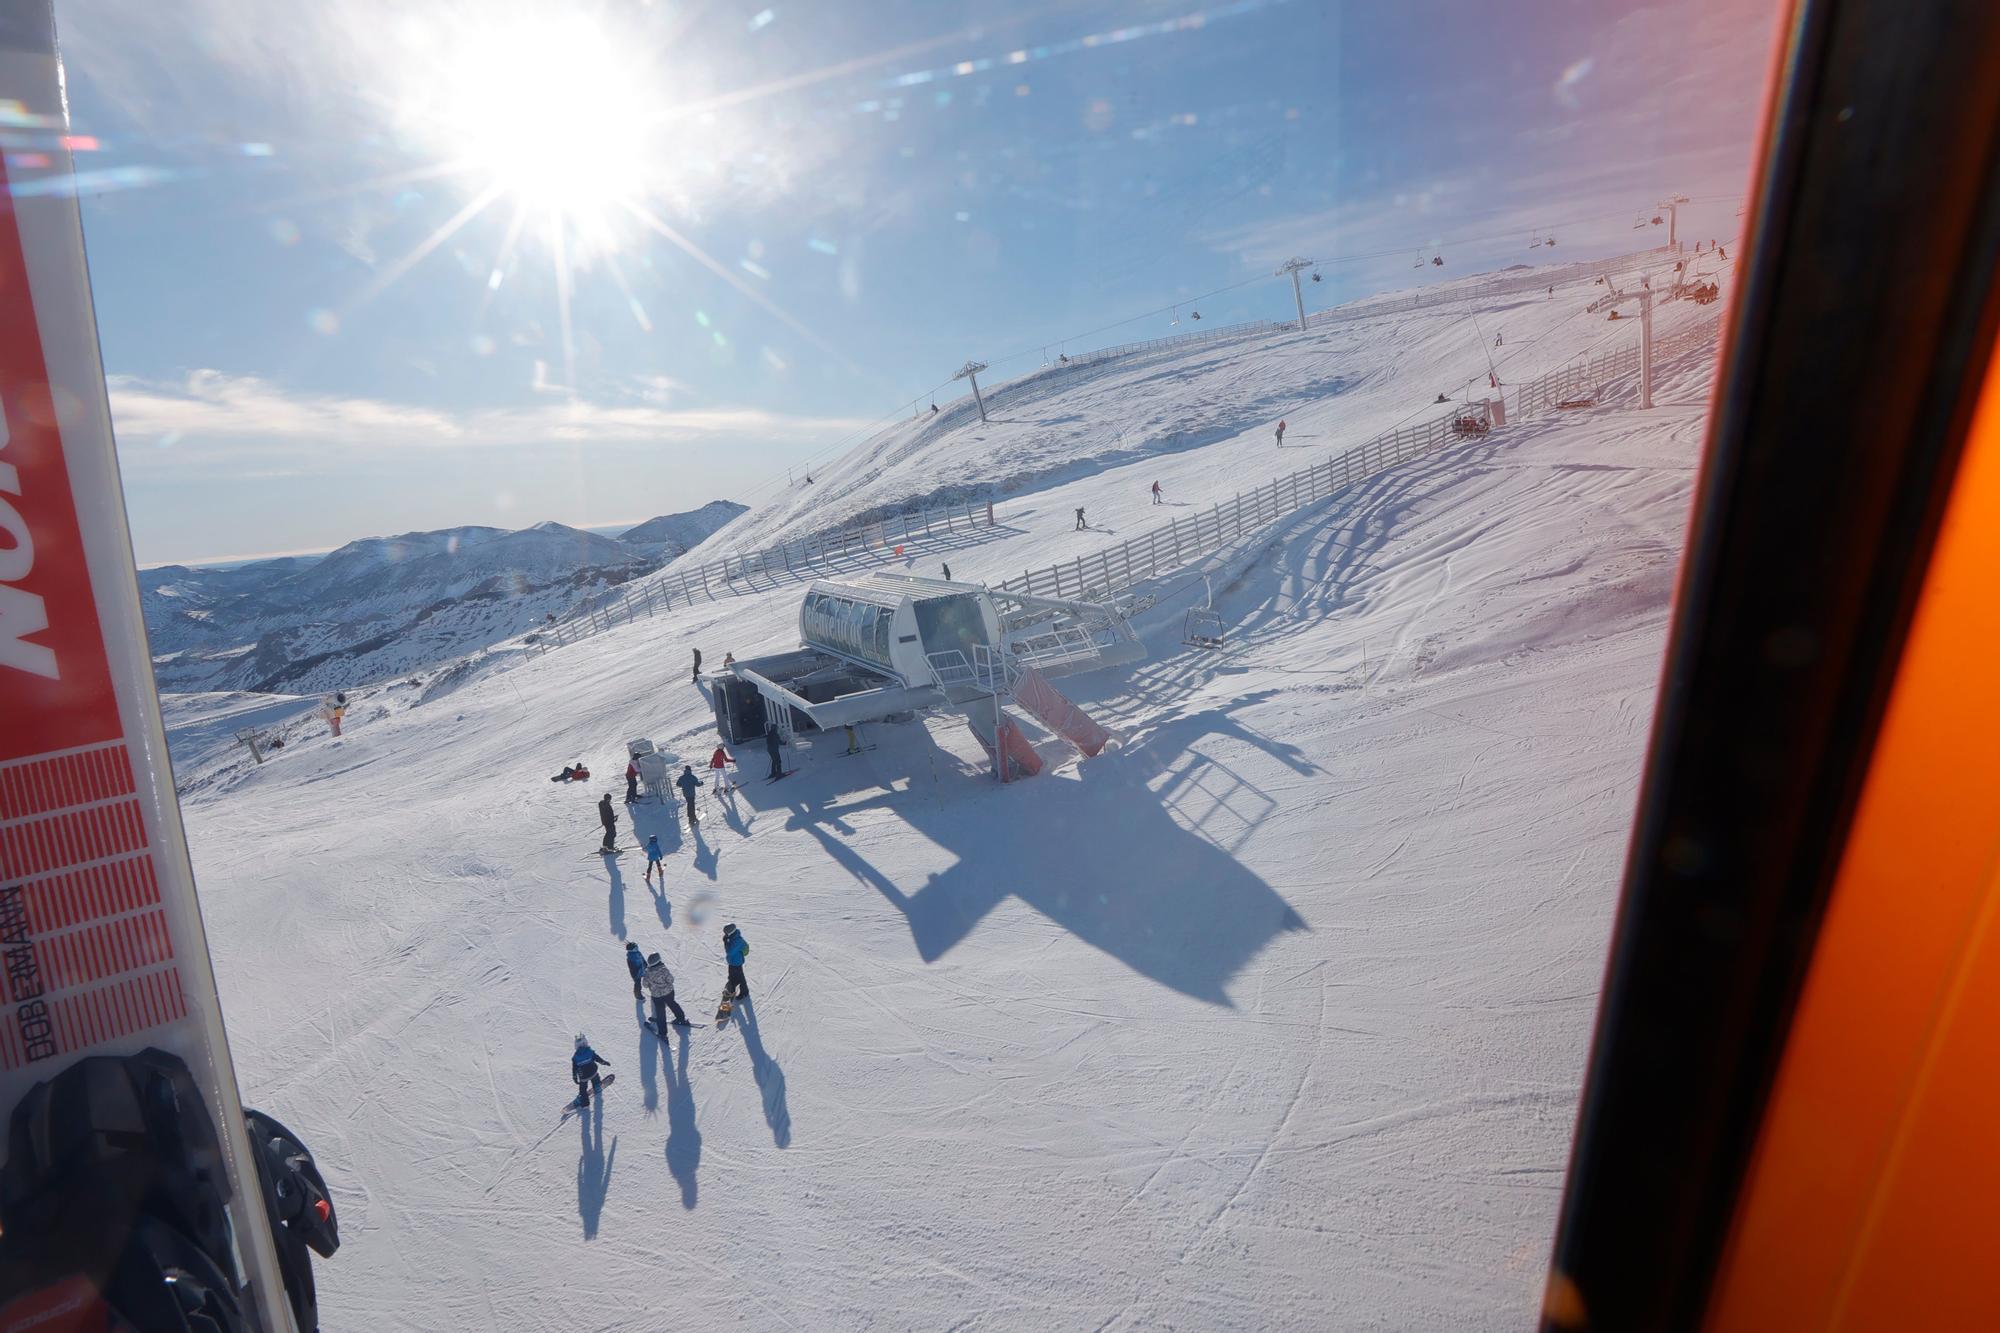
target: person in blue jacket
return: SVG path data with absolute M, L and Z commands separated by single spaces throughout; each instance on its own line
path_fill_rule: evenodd
M 676 784 L 683 794 L 686 806 L 688 820 L 691 825 L 698 822 L 695 792 L 702 784 L 693 772 L 691 765 L 684 765 L 683 773 L 676 780 Z
M 596 1053 L 591 1047 L 583 1033 L 577 1033 L 575 1040 L 575 1047 L 572 1058 L 572 1077 L 578 1088 L 577 1105 L 588 1106 L 592 1092 L 601 1092 L 602 1082 L 599 1066 L 611 1063 Z
M 748 954 L 748 943 L 733 922 L 724 927 L 723 940 L 728 970 L 728 978 L 723 995 L 725 999 L 748 997 L 748 988 L 743 969 L 743 964 Z
M 632 979 L 635 1001 L 641 997 L 641 979 L 645 970 L 645 961 L 636 943 L 629 940 L 625 944 L 625 962 Z
M 647 859 L 645 879 L 650 886 L 655 871 L 660 875 L 660 888 L 664 890 L 664 853 L 659 843 L 657 834 L 648 835 L 645 851 Z

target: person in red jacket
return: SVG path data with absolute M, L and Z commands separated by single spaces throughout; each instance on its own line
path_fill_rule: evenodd
M 709 764 L 715 789 L 719 792 L 732 789 L 733 784 L 728 781 L 727 767 L 735 763 L 733 756 L 729 755 L 724 747 L 719 745 L 714 751 Z
M 637 802 L 637 782 L 639 774 L 636 764 L 636 759 L 628 760 L 628 764 L 625 774 L 627 789 L 624 799 L 625 803 L 629 804 Z

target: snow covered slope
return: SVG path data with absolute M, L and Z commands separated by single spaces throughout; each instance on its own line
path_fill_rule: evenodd
M 636 734 L 696 763 L 714 746 L 707 696 L 684 677 L 689 648 L 743 655 L 795 643 L 797 588 L 707 602 L 368 711 L 341 741 L 314 734 L 189 796 L 189 829 L 244 1093 L 308 1136 L 344 1208 L 343 1250 L 319 1271 L 328 1329 L 821 1328 L 1460 1328 L 1521 1326 L 1537 1309 L 1707 394 L 1706 364 L 1692 356 L 1663 373 L 1652 413 L 1615 394 L 1593 411 L 1533 421 L 1392 469 L 1218 556 L 1208 572 L 1231 637 L 1220 653 L 1180 645 L 1181 598 L 1150 613 L 1146 662 L 1061 683 L 1119 739 L 1089 762 L 1043 734 L 1044 775 L 998 788 L 959 718 L 869 729 L 879 748 L 850 758 L 833 741 L 790 755 L 798 774 L 766 786 L 760 753 L 740 755 L 750 783 L 687 831 L 669 807 L 619 807 L 626 845 L 655 832 L 670 852 L 664 893 L 643 884 L 638 857 L 600 861 L 594 807 Z M 822 507 L 742 521 L 825 522 L 866 497 L 980 474 L 1024 479 L 986 538 L 950 555 L 960 577 L 1000 577 L 1106 540 L 1071 528 L 1076 504 L 1110 530 L 1157 521 L 1144 489 L 1158 476 L 1172 503 L 1205 504 L 1319 455 L 1272 445 L 1264 420 L 1283 413 L 1306 436 L 1399 417 L 1485 362 L 1463 311 L 1245 344 L 1219 360 L 1075 379 L 1008 408 L 1011 435 L 877 443 L 820 483 Z M 742 1022 L 662 1043 L 640 1027 L 619 952 L 625 937 L 666 956 L 691 1017 L 708 1024 L 723 978 L 719 931 L 733 920 L 753 945 Z M 1477 315 L 1560 360 L 1601 335 L 1543 301 Z M 592 1113 L 560 1122 L 571 1035 L 583 1030 L 619 1078 Z M 1146 449 L 1070 455 L 1143 419 Z M 580 789 L 546 779 L 578 757 L 601 777 Z M 1194 423 L 1183 448 L 1155 448 L 1167 423 Z

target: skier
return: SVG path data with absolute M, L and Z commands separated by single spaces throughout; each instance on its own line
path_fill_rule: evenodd
M 637 802 L 637 783 L 639 772 L 636 763 L 636 759 L 628 760 L 628 766 L 625 773 L 627 789 L 624 799 L 625 804 L 631 804 Z
M 624 945 L 625 953 L 625 962 L 632 980 L 635 1001 L 641 998 L 641 980 L 645 971 L 645 961 L 635 941 L 627 940 Z
M 683 773 L 675 782 L 680 789 L 685 799 L 688 821 L 692 825 L 698 822 L 695 793 L 702 784 L 694 774 L 690 765 L 684 765 Z
M 601 1091 L 603 1079 L 598 1070 L 598 1066 L 612 1063 L 592 1050 L 585 1035 L 579 1031 L 575 1039 L 575 1048 L 572 1058 L 572 1077 L 578 1088 L 577 1104 L 579 1108 L 588 1106 L 591 1092 Z
M 338 739 L 342 733 L 342 723 L 347 704 L 345 692 L 338 692 L 326 705 L 324 711 L 329 724 L 331 736 Z
M 702 654 L 698 647 L 693 649 L 693 664 L 691 682 L 698 686 L 700 679 Z
M 617 818 L 612 806 L 611 793 L 606 791 L 599 803 L 600 820 L 603 826 L 603 837 L 602 852 L 608 854 L 616 850 L 615 840 L 617 827 Z
M 781 753 L 782 738 L 774 722 L 766 728 L 765 741 L 770 761 L 770 771 L 769 780 L 774 781 L 783 776 Z
M 1151 503 L 1154 505 L 1159 505 L 1163 503 L 1161 485 L 1156 479 L 1151 486 Z
M 946 581 L 951 581 L 952 577 L 948 563 L 941 562 L 943 577 Z
M 1075 509 L 1075 530 L 1086 530 L 1088 525 L 1085 520 L 1085 510 L 1082 506 Z
M 1284 435 L 1287 427 L 1286 421 L 1281 419 L 1276 428 L 1275 432 L 1277 445 L 1282 448 Z
M 650 886 L 655 870 L 659 872 L 661 889 L 664 890 L 664 853 L 659 843 L 657 834 L 650 834 L 645 849 L 647 864 L 644 879 Z
M 723 995 L 724 1000 L 735 998 L 748 998 L 748 987 L 743 971 L 743 964 L 748 952 L 747 940 L 740 933 L 733 922 L 724 927 L 723 940 L 728 971 L 728 978 Z
M 676 1001 L 674 977 L 663 961 L 660 953 L 654 952 L 647 957 L 643 979 L 644 990 L 651 999 L 653 1011 L 653 1029 L 663 1042 L 668 1039 L 668 1023 L 666 1015 L 669 1010 L 674 1014 L 674 1025 L 686 1027 L 690 1022 Z
M 718 794 L 732 789 L 727 774 L 727 766 L 735 763 L 733 756 L 729 755 L 723 746 L 718 745 L 712 755 L 709 764 L 713 783 Z
M 1497 331 L 1494 346 L 1497 348 L 1503 346 L 1503 334 Z

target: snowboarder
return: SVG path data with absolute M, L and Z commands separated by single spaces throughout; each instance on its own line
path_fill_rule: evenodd
M 1075 510 L 1075 530 L 1086 530 L 1088 525 L 1085 520 L 1085 511 L 1084 507 L 1077 507 Z
M 748 997 L 747 982 L 742 968 L 748 952 L 748 943 L 733 922 L 724 927 L 723 940 L 728 971 L 728 978 L 723 995 L 724 1000 Z
M 549 780 L 555 783 L 567 783 L 572 781 L 587 780 L 589 772 L 579 763 L 567 766 Z
M 700 680 L 702 655 L 699 648 L 693 648 L 693 665 L 691 679 L 691 683 L 698 685 Z
M 769 780 L 774 781 L 783 776 L 781 753 L 782 739 L 775 722 L 766 728 L 765 741 L 770 761 L 770 771 Z
M 602 851 L 607 854 L 615 850 L 615 841 L 617 826 L 617 818 L 612 805 L 611 792 L 605 792 L 599 803 L 600 820 L 603 826 L 603 838 Z
M 612 1063 L 593 1051 L 584 1033 L 576 1034 L 572 1063 L 572 1077 L 578 1088 L 577 1103 L 578 1107 L 588 1107 L 591 1092 L 601 1091 L 603 1079 L 598 1070 L 598 1066 Z
M 695 792 L 702 784 L 694 774 L 691 765 L 684 765 L 683 774 L 675 781 L 684 796 L 688 820 L 691 826 L 698 822 Z
M 1497 331 L 1494 346 L 1497 348 L 1503 346 L 1503 334 Z
M 1434 400 L 1434 404 L 1444 404 L 1450 401 L 1446 394 L 1440 392 Z
M 659 843 L 657 834 L 650 834 L 645 849 L 647 863 L 644 879 L 650 886 L 655 870 L 659 872 L 661 889 L 664 890 L 664 853 Z
M 943 577 L 946 581 L 951 581 L 952 577 L 948 563 L 941 562 Z
M 1279 447 L 1282 447 L 1284 435 L 1287 428 L 1286 420 L 1281 420 L 1277 425 L 1275 430 L 1276 442 Z
M 668 1036 L 667 1011 L 672 1010 L 674 1025 L 686 1027 L 690 1023 L 675 997 L 675 983 L 673 975 L 664 963 L 660 953 L 654 952 L 647 957 L 643 978 L 643 988 L 652 1001 L 654 1031 L 664 1042 Z
M 628 760 L 628 766 L 625 773 L 627 788 L 624 801 L 627 805 L 637 802 L 637 783 L 639 772 L 636 763 L 636 759 Z
M 712 781 L 718 793 L 730 790 L 731 786 L 727 774 L 727 766 L 735 763 L 733 756 L 729 755 L 723 746 L 718 745 L 712 755 L 709 764 Z
M 625 955 L 625 962 L 632 980 L 634 997 L 636 1001 L 641 998 L 641 980 L 645 972 L 645 961 L 635 941 L 627 940 L 624 945 Z
M 1156 479 L 1151 485 L 1151 503 L 1154 505 L 1159 505 L 1163 503 L 1161 484 Z

